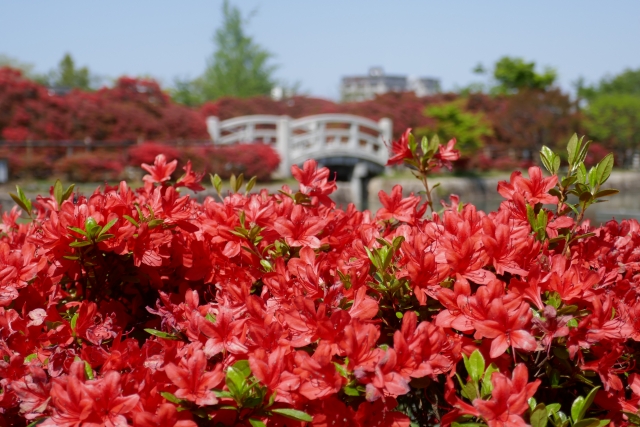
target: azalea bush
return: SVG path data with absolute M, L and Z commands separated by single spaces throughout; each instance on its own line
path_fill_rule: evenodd
M 134 190 L 124 182 L 83 195 L 56 182 L 49 194 L 30 201 L 20 189 L 12 195 L 18 206 L 3 214 L 0 243 L 0 425 L 83 426 L 389 426 L 639 426 L 640 378 L 635 362 L 639 348 L 640 225 L 634 220 L 595 227 L 582 218 L 590 205 L 616 193 L 604 186 L 614 163 L 609 154 L 588 171 L 584 164 L 590 144 L 574 136 L 567 148 L 568 168 L 560 173 L 560 155 L 544 147 L 540 157 L 549 174 L 531 166 L 527 178 L 517 171 L 497 188 L 505 200 L 496 212 L 484 213 L 454 197 L 440 208 L 432 203 L 430 171 L 451 165 L 459 156 L 453 140 L 442 146 L 437 139 L 416 141 L 408 131 L 391 148 L 390 164 L 408 163 L 425 188 L 425 195 L 403 195 L 399 185 L 389 194 L 380 192 L 381 209 L 374 213 L 336 207 L 329 196 L 337 188 L 328 171 L 311 161 L 291 169 L 298 188 L 283 187 L 279 193 L 251 192 L 255 181 L 233 176 L 227 185 L 217 175 L 210 177 L 219 197 L 208 197 L 201 203 L 180 194 L 180 189 L 203 190 L 201 179 L 188 161 L 180 178 L 172 179 L 178 163 L 158 154 L 153 164 L 145 164 L 144 186 Z
M 55 172 L 60 175 L 65 177 L 69 180 L 79 182 L 96 182 L 113 180 L 118 178 L 123 170 L 122 156 L 114 153 L 102 152 L 79 152 L 59 159 L 54 163 Z

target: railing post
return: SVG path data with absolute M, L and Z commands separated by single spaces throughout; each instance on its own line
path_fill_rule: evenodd
M 393 121 L 389 118 L 383 118 L 378 121 L 378 124 L 381 132 L 380 135 L 381 143 L 384 147 L 381 157 L 384 158 L 384 162 L 386 163 L 388 159 L 389 151 L 387 147 L 391 146 L 393 135 Z M 391 173 L 392 168 L 387 166 L 385 169 L 387 174 Z
M 281 178 L 287 178 L 291 176 L 290 152 L 292 147 L 290 147 L 291 137 L 290 123 L 291 121 L 290 117 L 286 116 L 281 116 L 278 121 L 276 127 L 276 149 L 281 159 L 279 169 L 279 174 Z
M 206 120 L 207 129 L 210 136 L 214 144 L 219 142 L 221 134 L 220 123 L 218 117 L 213 116 L 209 116 Z
M 243 138 L 244 138 L 244 141 L 240 141 L 246 143 L 251 143 L 255 142 L 255 126 L 252 122 L 251 124 L 246 125 Z
M 381 132 L 381 136 L 384 143 L 389 144 L 392 142 L 393 134 L 393 121 L 389 118 L 383 118 L 379 120 L 378 124 L 380 128 Z
M 353 150 L 358 149 L 359 128 L 358 124 L 354 122 L 355 123 L 351 123 L 350 127 L 349 138 L 349 144 L 348 144 Z

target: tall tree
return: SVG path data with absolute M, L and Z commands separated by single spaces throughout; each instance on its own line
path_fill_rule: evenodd
M 602 95 L 611 95 L 615 94 L 640 96 L 640 69 L 635 70 L 631 69 L 626 69 L 620 74 L 603 78 L 597 85 L 588 86 L 584 84 L 584 80 L 580 79 L 577 84 L 579 95 L 589 100 L 594 99 Z
M 546 90 L 550 88 L 556 80 L 557 75 L 554 69 L 546 68 L 541 74 L 535 71 L 535 62 L 527 62 L 521 58 L 516 58 L 505 56 L 496 63 L 493 72 L 493 76 L 497 83 L 493 91 L 499 93 L 514 93 L 523 90 Z
M 276 68 L 268 62 L 274 57 L 270 52 L 254 42 L 253 38 L 247 35 L 244 27 L 248 20 L 243 18 L 239 9 L 232 6 L 226 0 L 223 4 L 223 24 L 216 32 L 214 38 L 216 50 L 210 60 L 207 68 L 199 83 L 205 100 L 213 100 L 223 96 L 248 97 L 259 95 L 269 95 L 275 84 L 273 74 Z
M 418 128 L 415 132 L 417 136 L 430 136 L 434 133 L 438 135 L 441 140 L 446 141 L 454 137 L 458 140 L 456 148 L 460 149 L 463 155 L 473 155 L 483 144 L 483 139 L 492 135 L 492 130 L 489 123 L 481 112 L 472 112 L 466 111 L 466 101 L 462 99 L 461 100 L 430 106 L 424 110 L 424 115 L 435 120 L 435 125 Z
M 456 91 L 463 95 L 468 95 L 474 93 L 484 93 L 488 92 L 497 95 L 505 95 L 518 93 L 522 91 L 546 91 L 550 89 L 556 81 L 557 75 L 554 69 L 547 67 L 541 72 L 535 71 L 536 65 L 535 61 L 527 62 L 523 58 L 504 56 L 498 60 L 494 66 L 492 71 L 484 67 L 481 63 L 475 66 L 472 71 L 476 74 L 480 75 L 491 74 L 492 81 L 486 82 L 475 82 L 465 87 L 461 87 Z
M 628 69 L 617 75 L 603 78 L 597 85 L 588 86 L 583 84 L 578 85 L 578 95 L 586 100 L 584 111 L 586 119 L 584 123 L 589 136 L 601 142 L 605 142 L 612 147 L 623 151 L 626 163 L 628 158 L 637 147 L 640 142 L 640 70 Z
M 90 89 L 91 77 L 87 67 L 76 68 L 75 62 L 70 54 L 66 53 L 60 62 L 57 69 L 50 72 L 49 74 L 48 85 L 57 86 L 68 88 L 76 88 L 86 90 Z

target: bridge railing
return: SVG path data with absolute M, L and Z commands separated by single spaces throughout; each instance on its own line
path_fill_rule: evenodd
M 343 114 L 322 114 L 295 119 L 286 116 L 264 115 L 244 116 L 222 121 L 215 117 L 209 117 L 206 122 L 214 144 L 224 144 L 262 142 L 273 145 L 281 158 L 279 173 L 282 177 L 290 176 L 290 167 L 294 164 L 300 164 L 309 159 L 324 159 L 334 157 L 350 157 L 384 166 L 388 158 L 388 150 L 385 145 L 392 140 L 392 120 L 384 118 L 377 122 L 358 116 Z

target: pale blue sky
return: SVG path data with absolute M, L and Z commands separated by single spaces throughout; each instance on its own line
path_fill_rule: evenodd
M 370 0 L 235 0 L 234 4 L 246 12 L 257 10 L 247 29 L 258 42 L 276 55 L 275 62 L 280 65 L 276 76 L 289 82 L 300 81 L 304 90 L 315 96 L 337 98 L 340 76 L 366 73 L 370 66 L 380 65 L 389 73 L 439 77 L 445 90 L 479 80 L 470 70 L 479 62 L 490 65 L 503 55 L 520 56 L 558 69 L 560 86 L 568 90 L 580 75 L 593 82 L 609 73 L 617 73 L 626 68 L 640 68 L 640 0 L 539 0 L 535 1 L 505 0 L 468 1 Z M 110 77 L 122 75 L 152 75 L 168 86 L 176 76 L 195 77 L 201 73 L 213 49 L 212 36 L 221 21 L 221 0 L 108 0 L 0 0 L 0 53 L 34 64 L 40 73 L 54 68 L 65 52 L 70 52 L 79 65 L 86 65 L 95 73 Z

